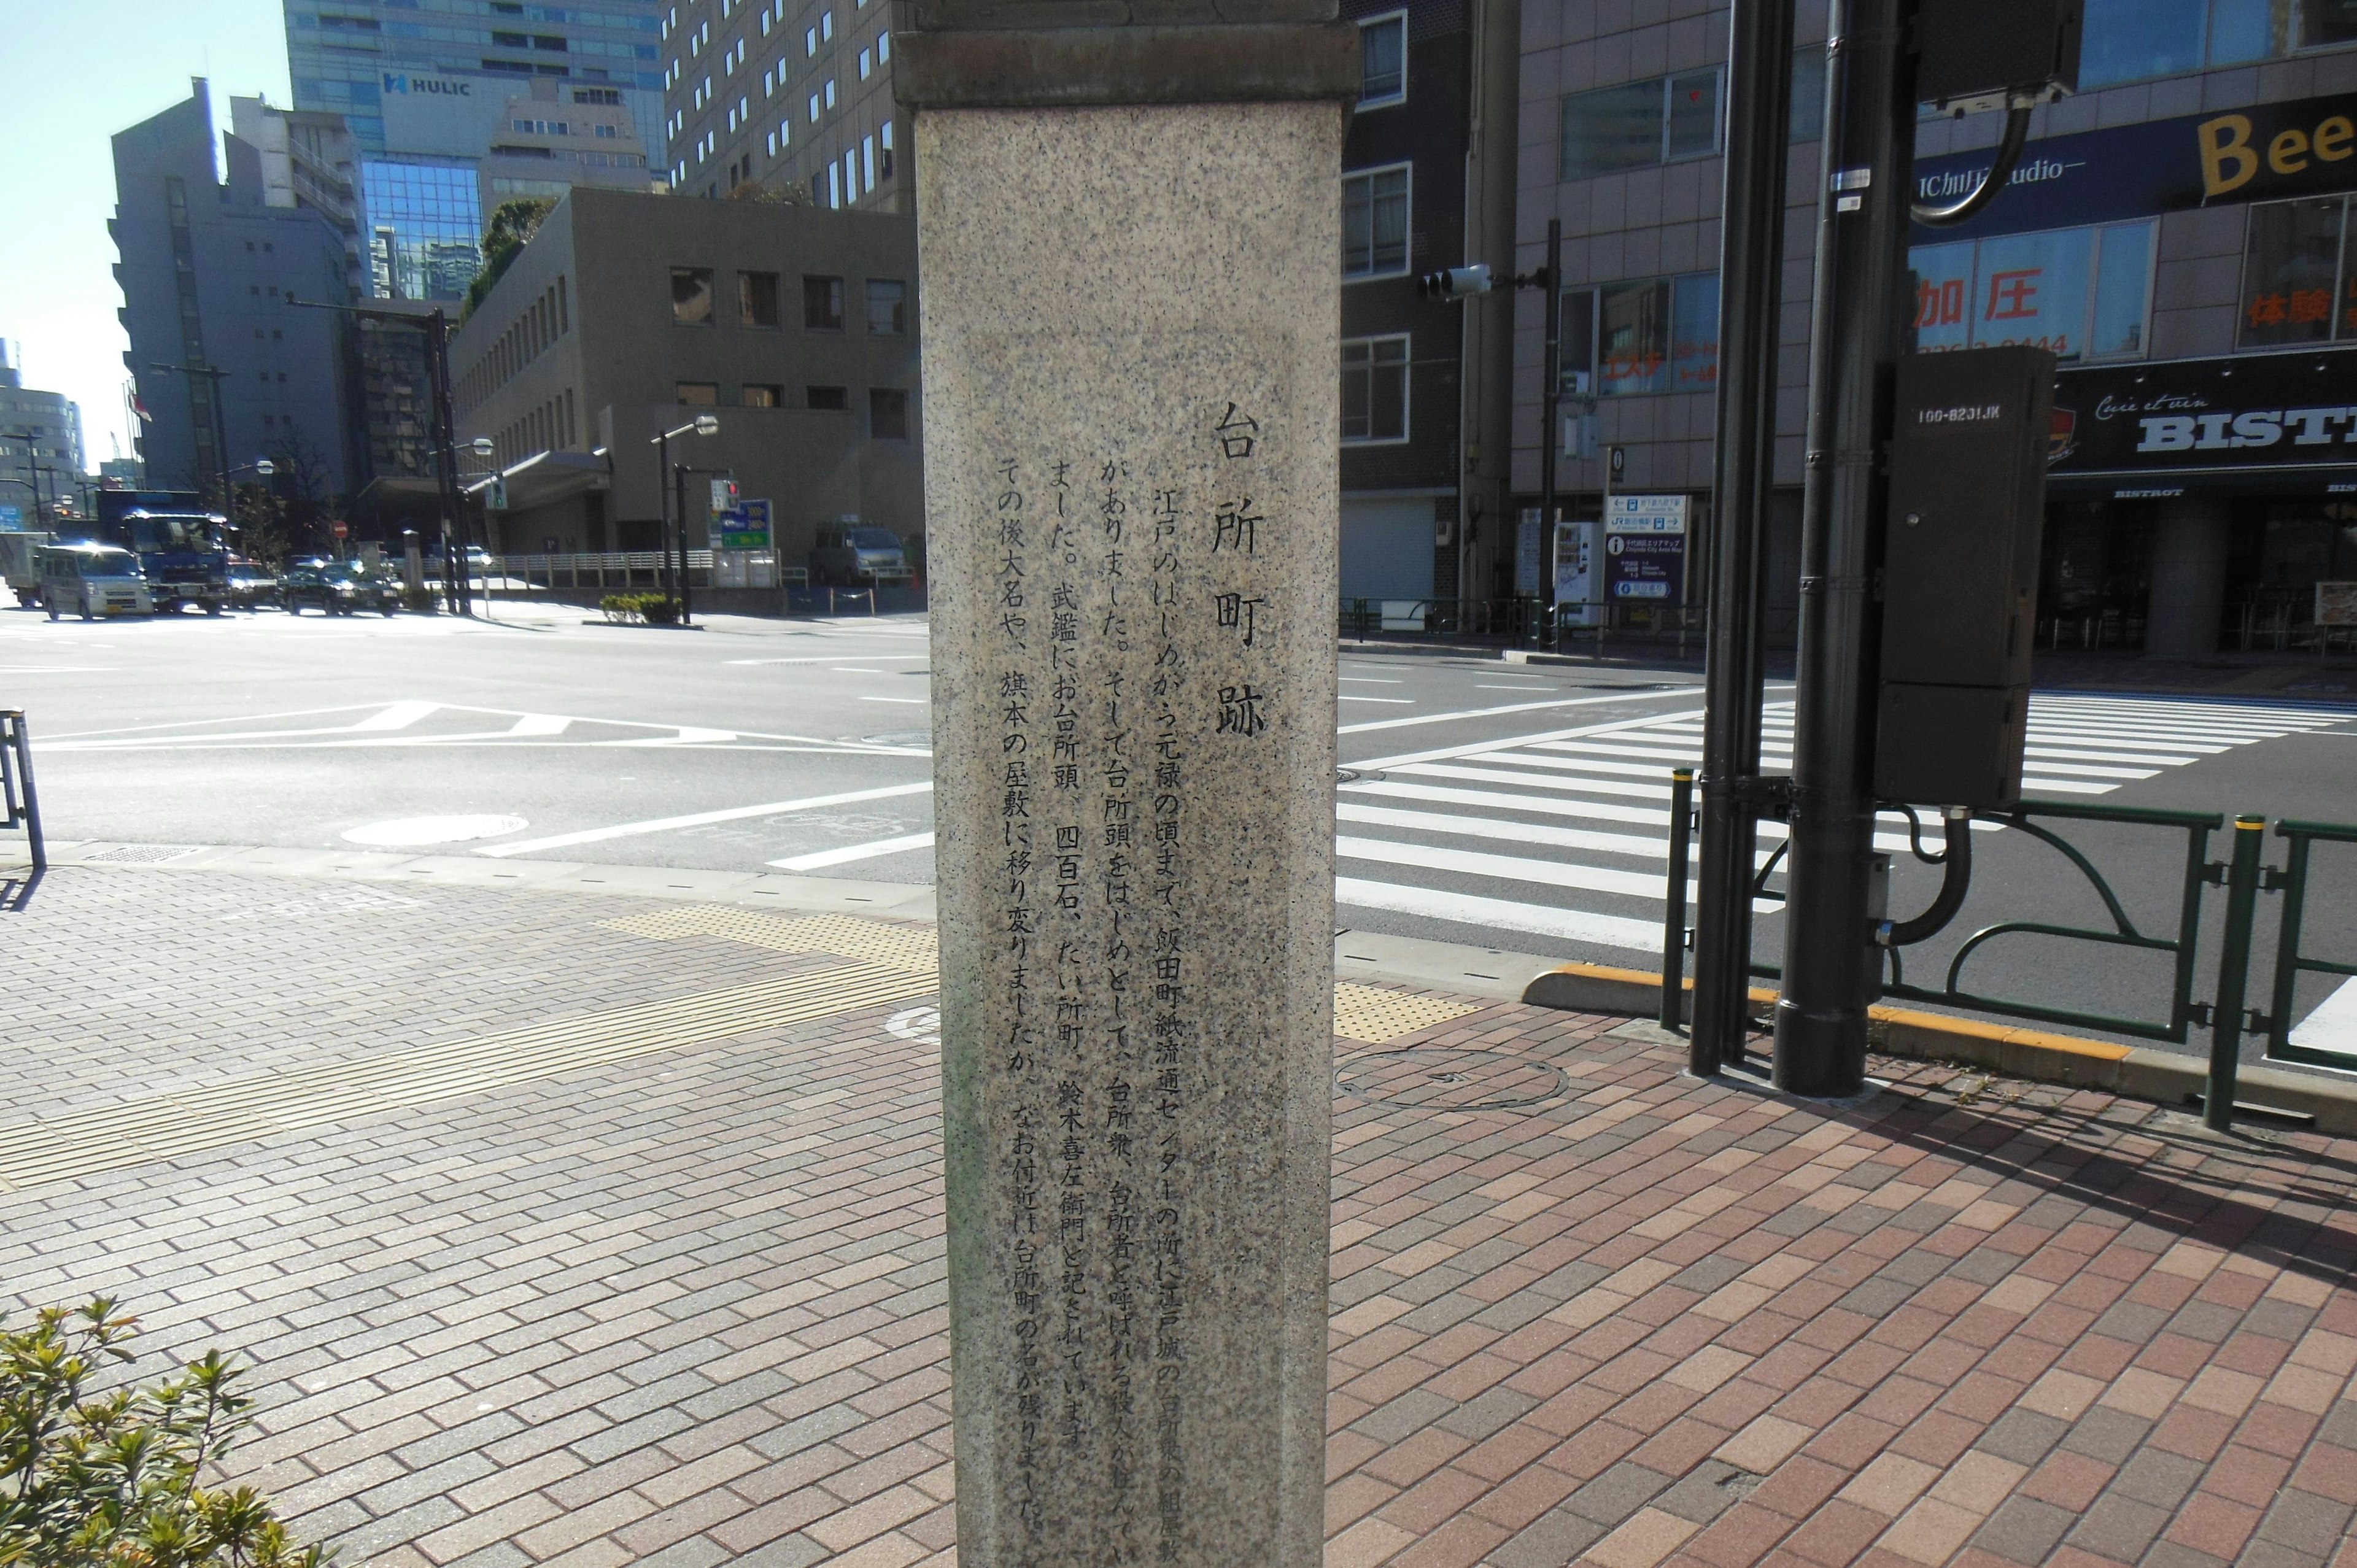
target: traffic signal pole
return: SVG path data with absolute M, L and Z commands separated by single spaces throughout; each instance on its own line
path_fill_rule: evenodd
M 1819 195 L 1803 520 L 1800 629 L 1782 993 L 1776 1006 L 1773 1076 L 1777 1087 L 1803 1096 L 1845 1097 L 1864 1089 L 1867 1010 L 1877 987 L 1878 964 L 1868 921 L 1874 811 L 1870 784 L 1877 621 L 1872 583 L 1888 489 L 1878 457 L 1888 442 L 1892 381 L 1910 299 L 1900 285 L 1909 232 L 1915 97 L 1903 0 L 1833 0 L 1829 27 L 1826 126 Z
M 1790 0 L 1734 0 L 1730 23 L 1730 98 L 1722 225 L 1720 344 L 1717 393 L 1717 464 L 1711 526 L 1695 980 L 1689 1037 L 1689 1071 L 1706 1077 L 1742 1058 L 1748 1027 L 1752 881 L 1760 810 L 1760 715 L 1764 676 L 1760 634 L 1763 616 L 1766 510 L 1773 473 L 1793 14 Z
M 1558 607 L 1556 604 L 1556 514 L 1558 508 L 1558 459 L 1561 445 L 1561 325 L 1563 295 L 1561 220 L 1548 220 L 1544 274 L 1544 343 L 1542 398 L 1541 489 L 1538 595 L 1543 623 L 1534 641 L 1542 648 L 1555 648 L 1558 642 Z

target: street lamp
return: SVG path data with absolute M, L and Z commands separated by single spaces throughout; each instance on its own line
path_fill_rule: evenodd
M 670 440 L 692 434 L 702 438 L 716 435 L 721 427 L 716 415 L 705 413 L 695 416 L 689 424 L 666 431 L 650 440 L 659 447 L 659 503 L 664 507 L 665 554 L 669 558 L 672 539 L 676 537 L 678 554 L 674 583 L 682 626 L 690 624 L 689 591 L 684 526 L 684 498 L 680 491 L 685 467 L 673 467 L 669 456 Z

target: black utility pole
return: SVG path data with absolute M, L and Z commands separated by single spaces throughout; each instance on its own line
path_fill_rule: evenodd
M 1871 580 L 1888 492 L 1877 458 L 1888 439 L 1892 380 L 1905 325 L 1902 273 L 1909 233 L 1915 102 L 1905 0 L 1832 0 L 1827 79 L 1828 113 L 1820 185 L 1803 524 L 1800 629 L 1783 991 L 1777 1004 L 1773 1081 L 1789 1092 L 1834 1098 L 1863 1089 L 1868 1007 L 1877 987 L 1878 962 L 1868 923 L 1874 805 L 1870 791 L 1876 619 Z
M 433 398 L 434 439 L 436 456 L 436 474 L 446 561 L 446 595 L 454 612 L 471 617 L 471 564 L 465 553 L 467 530 L 458 497 L 454 443 L 455 437 L 448 359 L 448 318 L 438 306 L 424 318 Z
M 1561 437 L 1561 372 L 1560 346 L 1562 305 L 1561 220 L 1549 219 L 1543 286 L 1545 290 L 1544 376 L 1542 404 L 1541 486 L 1538 595 L 1543 612 L 1543 628 L 1534 639 L 1538 646 L 1553 648 L 1556 643 L 1555 564 L 1555 513 L 1557 510 L 1557 464 Z
M 1698 899 L 1689 1069 L 1700 1076 L 1742 1059 L 1749 1022 L 1751 892 L 1760 807 L 1760 713 L 1764 677 L 1761 650 L 1766 514 L 1773 470 L 1793 13 L 1788 0 L 1734 0 L 1730 26 L 1730 93 L 1722 227 L 1720 344 L 1717 400 L 1717 451 L 1709 575 Z
M 674 465 L 672 471 L 673 506 L 677 542 L 679 565 L 677 582 L 679 607 L 679 623 L 683 626 L 690 625 L 690 590 L 685 519 L 686 506 L 684 485 L 688 465 Z

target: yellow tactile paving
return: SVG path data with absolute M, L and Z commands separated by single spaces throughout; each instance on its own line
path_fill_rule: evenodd
M 236 1079 L 0 1129 L 0 1192 L 158 1161 L 400 1107 L 419 1105 L 914 997 L 933 989 L 933 978 L 904 965 L 856 963 L 745 986 L 578 1016 L 502 1033 L 261 1077 Z
M 713 936 L 791 954 L 827 953 L 932 975 L 938 969 L 936 929 L 929 925 L 896 924 L 841 915 L 824 915 L 794 918 L 723 906 L 704 905 L 658 910 L 600 923 L 603 929 L 663 940 Z
M 1489 1004 L 1477 1000 L 1417 994 L 1341 982 L 1335 986 L 1334 1034 L 1367 1044 L 1381 1044 L 1477 1011 Z

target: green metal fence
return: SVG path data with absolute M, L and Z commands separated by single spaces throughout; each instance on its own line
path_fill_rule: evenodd
M 2290 820 L 2277 821 L 2275 832 L 2286 842 L 2286 864 L 2280 870 L 2269 869 L 2263 879 L 2263 888 L 2284 894 L 2269 1006 L 2265 1014 L 2252 1015 L 2251 1029 L 2266 1036 L 2266 1056 L 2280 1060 L 2344 1069 L 2357 1069 L 2357 1062 L 2348 1055 L 2294 1044 L 2291 1037 L 2296 983 L 2301 972 L 2357 978 L 2357 963 L 2305 954 L 2307 899 L 2311 884 L 2312 849 L 2319 843 L 2357 845 L 2357 826 Z

